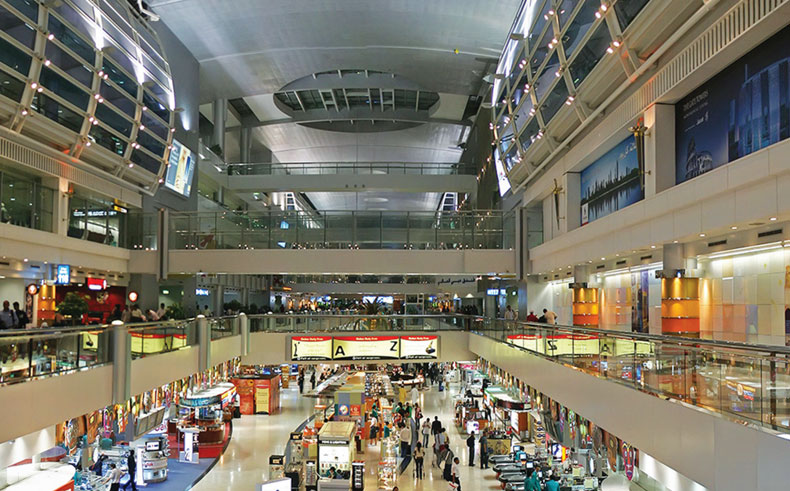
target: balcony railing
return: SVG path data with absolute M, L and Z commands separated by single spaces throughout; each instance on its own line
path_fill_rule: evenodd
M 270 314 L 259 316 L 250 316 L 250 332 L 325 332 L 348 331 L 393 331 L 416 330 L 437 331 L 444 330 L 473 329 L 477 323 L 483 322 L 481 317 L 458 315 L 345 315 L 320 314 L 312 315 Z
M 498 320 L 476 323 L 473 329 L 479 333 L 535 355 L 575 368 L 589 374 L 645 392 L 705 409 L 739 421 L 743 421 L 790 433 L 790 348 L 635 333 Z
M 274 210 L 263 212 L 170 213 L 170 249 L 396 249 L 405 250 L 490 249 L 513 249 L 515 242 L 515 221 L 513 212 L 485 210 L 455 212 L 345 211 L 289 211 Z
M 426 163 L 392 162 L 308 162 L 303 163 L 244 163 L 228 164 L 226 167 L 228 176 L 243 175 L 339 175 L 387 175 L 394 174 L 417 175 L 475 175 L 478 170 L 474 165 L 462 163 Z

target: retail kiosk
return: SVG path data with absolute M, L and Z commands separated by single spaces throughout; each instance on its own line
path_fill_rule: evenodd
M 354 436 L 356 433 L 356 422 L 343 422 L 331 421 L 324 424 L 321 428 L 318 434 L 318 453 L 319 471 L 322 475 L 332 467 L 344 473 L 350 473 L 351 469 L 351 465 L 355 458 L 355 453 Z

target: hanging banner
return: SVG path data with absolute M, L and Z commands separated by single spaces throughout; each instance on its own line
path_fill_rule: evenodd
M 439 344 L 438 336 L 402 336 L 400 339 L 400 359 L 437 359 L 439 355 L 438 342 Z
M 333 342 L 332 355 L 332 359 L 337 360 L 360 360 L 383 359 L 398 359 L 400 355 L 400 338 L 397 336 L 345 336 L 341 337 L 334 337 Z
M 293 336 L 291 339 L 291 361 L 326 361 L 332 359 L 332 336 Z

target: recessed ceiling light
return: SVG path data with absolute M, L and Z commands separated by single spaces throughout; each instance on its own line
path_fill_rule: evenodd
M 706 234 L 704 233 L 700 233 L 699 236 L 702 237 L 706 237 Z
M 733 226 L 732 225 L 731 230 L 737 230 L 738 228 L 737 226 Z
M 768 220 L 772 221 L 776 221 L 777 219 L 777 217 L 770 217 L 770 219 Z
M 673 243 L 677 244 L 678 242 L 678 240 L 674 240 Z
M 655 249 L 657 247 L 655 245 L 651 245 L 651 249 Z
M 605 260 L 605 257 L 601 257 L 601 260 Z

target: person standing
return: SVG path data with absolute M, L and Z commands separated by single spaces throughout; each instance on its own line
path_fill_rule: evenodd
M 118 491 L 120 487 L 120 481 L 124 473 L 117 467 L 115 463 L 110 463 L 110 471 L 106 478 L 102 482 L 110 484 L 110 491 Z
M 427 417 L 423 422 L 421 426 L 421 431 L 423 438 L 422 446 L 427 448 L 428 444 L 429 436 L 431 432 L 431 423 Z
M 160 303 L 160 307 L 159 308 L 156 312 L 157 317 L 161 320 L 163 320 L 166 318 L 167 312 L 166 308 L 164 303 Z
M 17 317 L 17 328 L 23 329 L 27 327 L 27 325 L 30 321 L 26 311 L 19 309 L 19 302 L 14 301 L 13 306 L 13 310 Z
M 545 487 L 545 491 L 560 491 L 559 476 L 555 473 L 554 473 L 546 484 Z
M 310 381 L 311 385 L 311 390 L 315 390 L 316 378 L 315 371 L 314 369 L 311 373 Z
M 3 302 L 3 308 L 0 312 L 0 328 L 7 329 L 13 329 L 17 327 L 18 323 L 18 319 L 16 313 L 10 309 L 10 304 L 7 300 Z
M 513 328 L 514 324 L 513 322 L 516 318 L 516 313 L 511 309 L 513 308 L 509 305 L 508 304 L 504 313 L 504 318 L 507 322 L 506 323 L 506 327 L 509 329 Z
M 473 431 L 468 438 L 466 442 L 469 452 L 469 466 L 474 466 L 475 443 L 475 436 Z
M 435 440 L 435 444 L 436 444 L 438 440 L 438 436 L 442 427 L 437 415 L 434 420 L 431 424 L 431 432 L 434 436 Z M 438 445 L 434 445 L 437 447 L 438 449 Z
M 125 305 L 120 320 L 124 323 L 129 323 L 131 320 L 131 311 L 129 307 L 129 305 Z
M 488 468 L 488 443 L 486 433 L 487 432 L 483 432 L 479 440 L 480 448 L 480 469 Z
M 548 324 L 556 324 L 556 322 L 557 314 L 551 310 L 543 309 L 543 313 L 545 317 L 547 325 Z
M 534 311 L 530 311 L 529 315 L 526 317 L 526 321 L 531 322 L 538 322 L 539 318 L 534 314 Z
M 458 457 L 454 457 L 451 468 L 451 474 L 452 478 L 451 482 L 455 483 L 457 485 L 457 489 L 460 491 L 461 489 L 460 479 L 459 468 L 460 461 Z
M 423 468 L 425 452 L 420 442 L 417 442 L 414 450 L 412 455 L 414 459 L 415 463 L 415 474 L 418 479 L 423 479 Z
M 542 491 L 537 477 L 537 472 L 535 472 L 535 469 L 527 469 L 527 476 L 524 481 L 524 491 Z
M 305 378 L 303 370 L 299 371 L 297 382 L 298 380 L 299 393 L 302 395 L 304 386 Z

